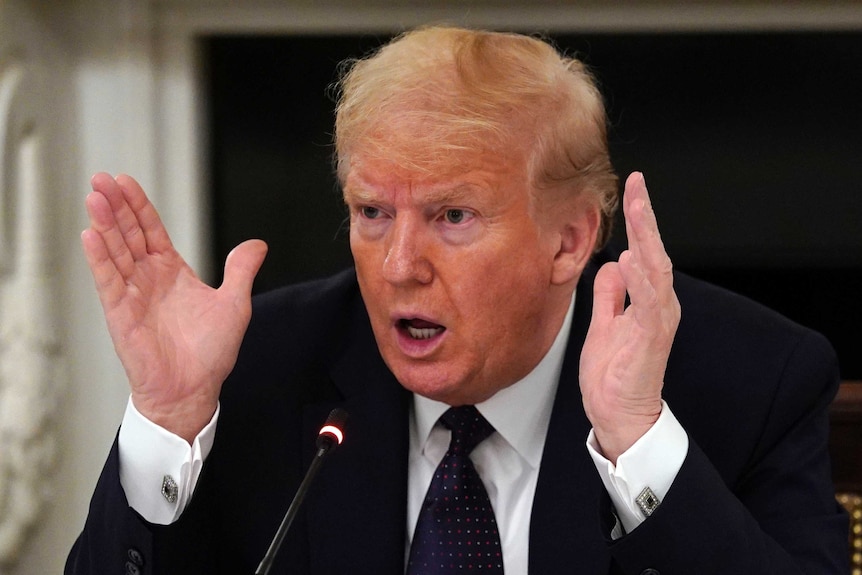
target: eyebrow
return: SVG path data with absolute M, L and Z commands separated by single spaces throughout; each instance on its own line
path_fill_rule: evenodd
M 451 188 L 440 189 L 431 191 L 427 197 L 431 203 L 441 204 L 460 203 L 473 191 L 477 189 L 476 185 L 465 184 L 461 184 Z
M 459 203 L 469 196 L 471 191 L 475 190 L 477 186 L 470 184 L 461 184 L 453 187 L 441 188 L 428 191 L 425 197 L 426 203 L 435 204 L 440 204 Z M 345 202 L 364 203 L 377 203 L 377 196 L 367 188 L 360 186 L 355 187 L 346 187 L 343 191 L 343 197 Z
M 350 188 L 344 187 L 342 196 L 345 203 L 349 203 L 351 200 L 358 203 L 373 203 L 374 199 L 372 194 L 368 192 L 365 188 L 356 189 L 352 187 Z

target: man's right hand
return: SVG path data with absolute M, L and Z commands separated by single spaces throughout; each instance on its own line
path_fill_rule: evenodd
M 155 423 L 191 442 L 214 414 L 222 384 L 233 367 L 251 314 L 251 292 L 253 281 L 266 255 L 267 245 L 259 240 L 249 240 L 236 247 L 227 258 L 223 283 L 218 290 L 203 283 L 175 249 L 157 212 L 138 183 L 128 175 L 115 178 L 100 172 L 91 181 L 93 191 L 85 200 L 91 226 L 82 233 L 83 248 L 92 273 L 115 348 L 128 376 L 133 402 L 140 413 Z

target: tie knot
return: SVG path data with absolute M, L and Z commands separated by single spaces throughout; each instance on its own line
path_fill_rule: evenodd
M 449 447 L 449 451 L 457 455 L 469 455 L 475 447 L 495 431 L 494 427 L 485 419 L 473 405 L 466 405 L 457 407 L 451 407 L 441 416 L 440 420 L 451 431 L 452 435 Z

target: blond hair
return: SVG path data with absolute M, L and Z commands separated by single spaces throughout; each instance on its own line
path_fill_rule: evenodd
M 618 201 L 618 180 L 609 159 L 604 103 L 590 72 L 580 60 L 563 56 L 547 42 L 523 35 L 431 26 L 405 33 L 366 58 L 346 63 L 338 86 L 335 131 L 336 162 L 339 177 L 343 184 L 353 151 L 358 149 L 364 159 L 381 160 L 422 173 L 432 174 L 467 167 L 461 163 L 465 151 L 499 153 L 515 149 L 526 151 L 529 181 L 535 190 L 561 190 L 571 197 L 586 198 L 600 208 L 602 219 L 596 246 L 601 247 L 608 241 Z

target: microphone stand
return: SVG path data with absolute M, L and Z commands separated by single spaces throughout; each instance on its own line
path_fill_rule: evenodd
M 256 570 L 254 575 L 268 575 L 276 555 L 302 503 L 311 484 L 327 454 L 331 452 L 341 441 L 340 430 L 347 416 L 345 411 L 337 408 L 332 411 L 325 425 L 317 439 L 317 451 L 306 474 L 295 495 L 267 552 Z M 338 432 L 338 436 L 333 432 Z

